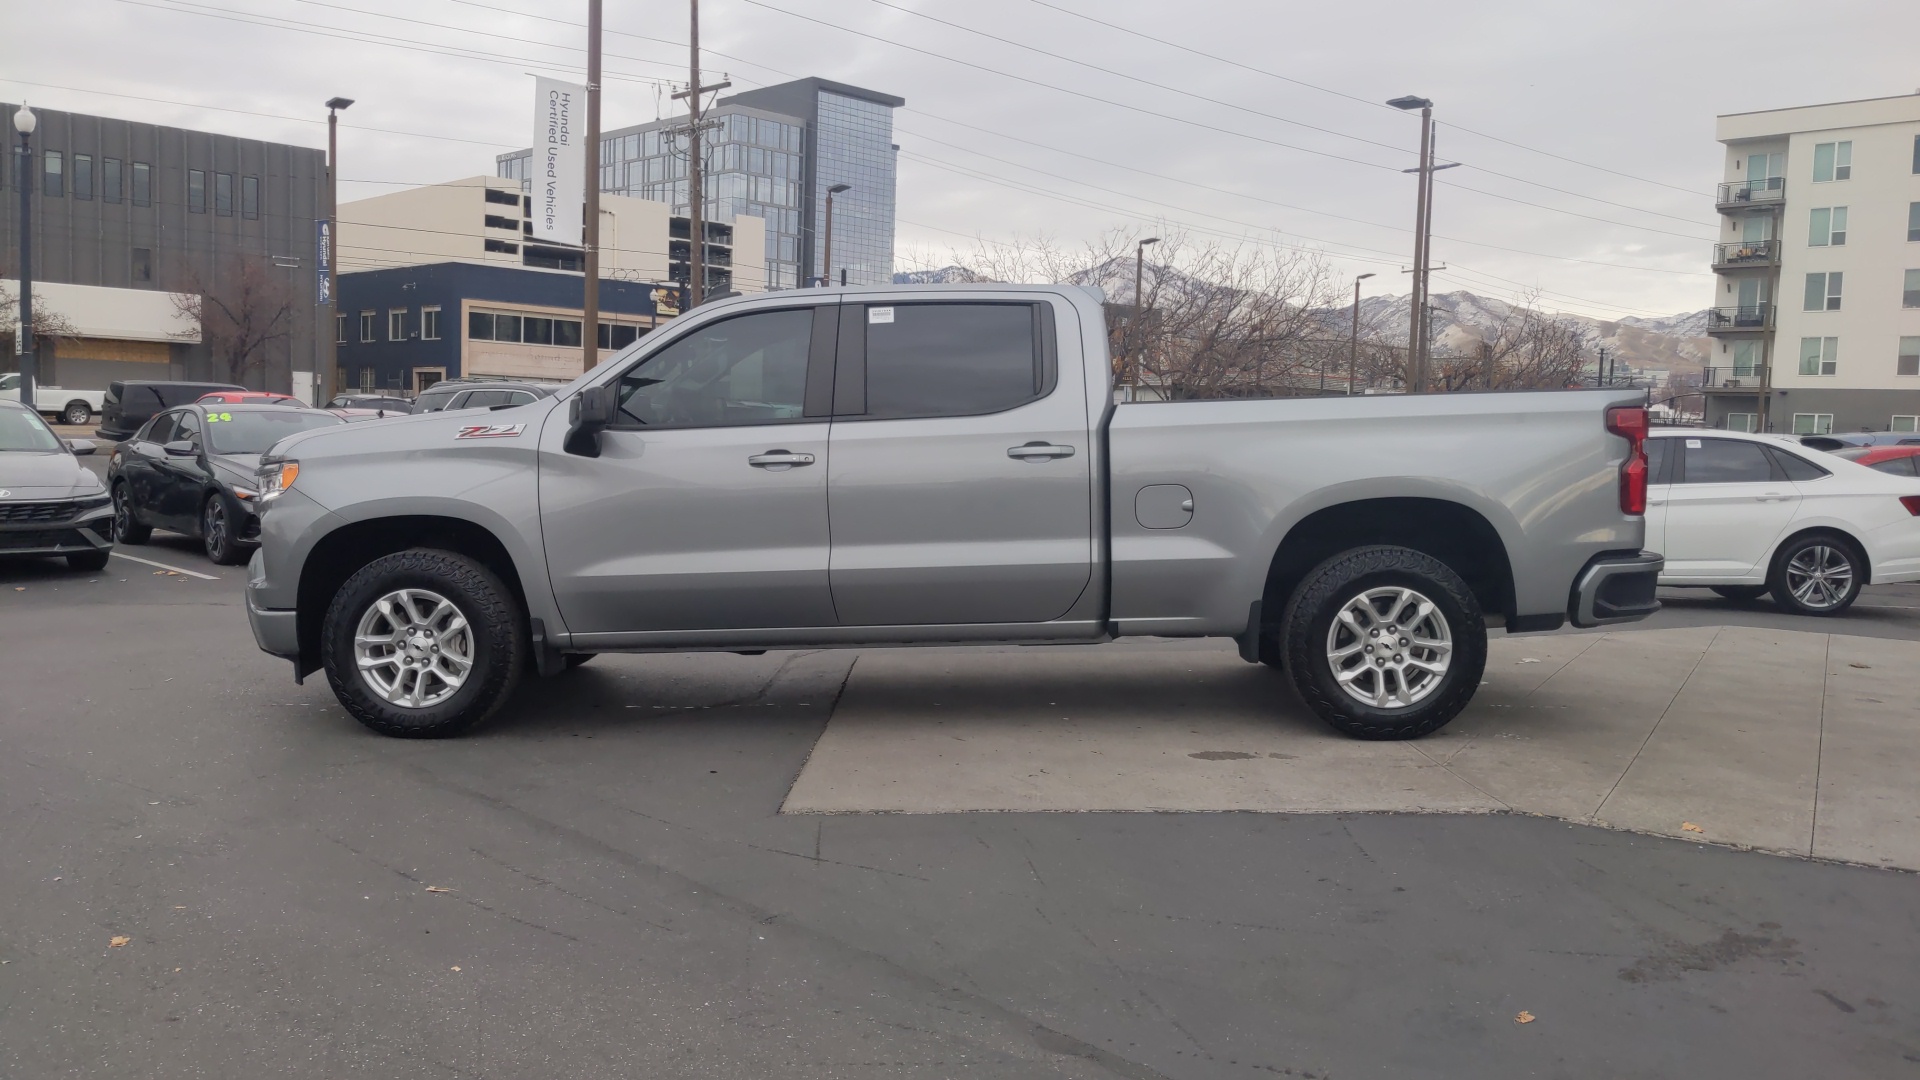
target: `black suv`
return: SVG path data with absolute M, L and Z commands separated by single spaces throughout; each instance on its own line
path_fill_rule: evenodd
M 116 382 L 110 383 L 103 399 L 102 422 L 95 435 L 103 440 L 122 442 L 129 438 L 157 413 L 163 409 L 192 403 L 204 394 L 223 391 L 245 391 L 244 387 L 226 383 L 210 382 L 140 381 Z

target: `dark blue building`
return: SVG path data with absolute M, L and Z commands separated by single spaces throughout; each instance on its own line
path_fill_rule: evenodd
M 338 387 L 413 395 L 440 380 L 468 375 L 542 381 L 570 380 L 582 372 L 583 279 L 580 275 L 514 267 L 449 262 L 341 274 L 337 282 Z M 605 351 L 622 349 L 678 311 L 678 294 L 668 287 L 603 279 L 600 285 L 599 347 Z

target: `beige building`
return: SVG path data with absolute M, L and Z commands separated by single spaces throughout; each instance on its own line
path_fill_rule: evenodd
M 1706 376 L 1707 420 L 1712 426 L 1796 432 L 1920 430 L 1920 94 L 1720 116 L 1716 134 L 1726 151 L 1724 181 L 1717 192 L 1723 235 L 1712 256 L 1717 288 L 1708 331 L 1717 340 Z

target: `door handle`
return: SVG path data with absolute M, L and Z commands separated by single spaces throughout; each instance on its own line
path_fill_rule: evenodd
M 1023 445 L 1008 448 L 1007 454 L 1010 458 L 1026 460 L 1052 459 L 1072 456 L 1076 451 L 1073 446 L 1051 444 L 1040 442 L 1031 442 Z
M 783 471 L 788 468 L 814 464 L 815 456 L 811 454 L 790 452 L 783 449 L 775 449 L 764 453 L 750 456 L 747 460 L 751 466 L 765 469 Z
M 1788 494 L 1777 492 L 1770 492 L 1755 497 L 1757 501 L 1763 502 L 1784 501 L 1790 498 Z

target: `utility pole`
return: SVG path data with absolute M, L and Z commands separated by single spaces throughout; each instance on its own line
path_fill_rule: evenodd
M 1127 350 L 1130 369 L 1128 397 L 1129 401 L 1137 400 L 1141 372 L 1139 336 L 1139 324 L 1144 320 L 1145 302 L 1143 289 L 1144 247 L 1161 242 L 1159 237 L 1140 239 L 1136 245 L 1136 267 L 1134 299 L 1134 312 L 1128 326 Z
M 1350 347 L 1347 395 L 1354 395 L 1357 376 L 1358 335 L 1360 319 L 1360 282 L 1377 275 L 1372 272 L 1355 276 L 1354 284 L 1354 297 L 1352 317 L 1352 332 L 1350 340 Z
M 1432 100 L 1410 95 L 1388 100 L 1387 105 L 1404 110 L 1420 109 L 1421 122 L 1420 166 L 1402 172 L 1418 172 L 1414 275 L 1408 368 L 1408 392 L 1421 393 L 1427 391 L 1430 372 L 1430 350 L 1427 343 L 1427 300 L 1430 290 L 1430 279 L 1433 173 L 1441 169 L 1455 167 L 1458 163 L 1436 166 Z
M 602 0 L 588 0 L 587 134 L 585 144 L 586 180 L 583 249 L 583 309 L 582 330 L 583 370 L 590 370 L 598 364 L 599 331 L 599 279 L 600 275 L 599 234 L 602 28 Z

